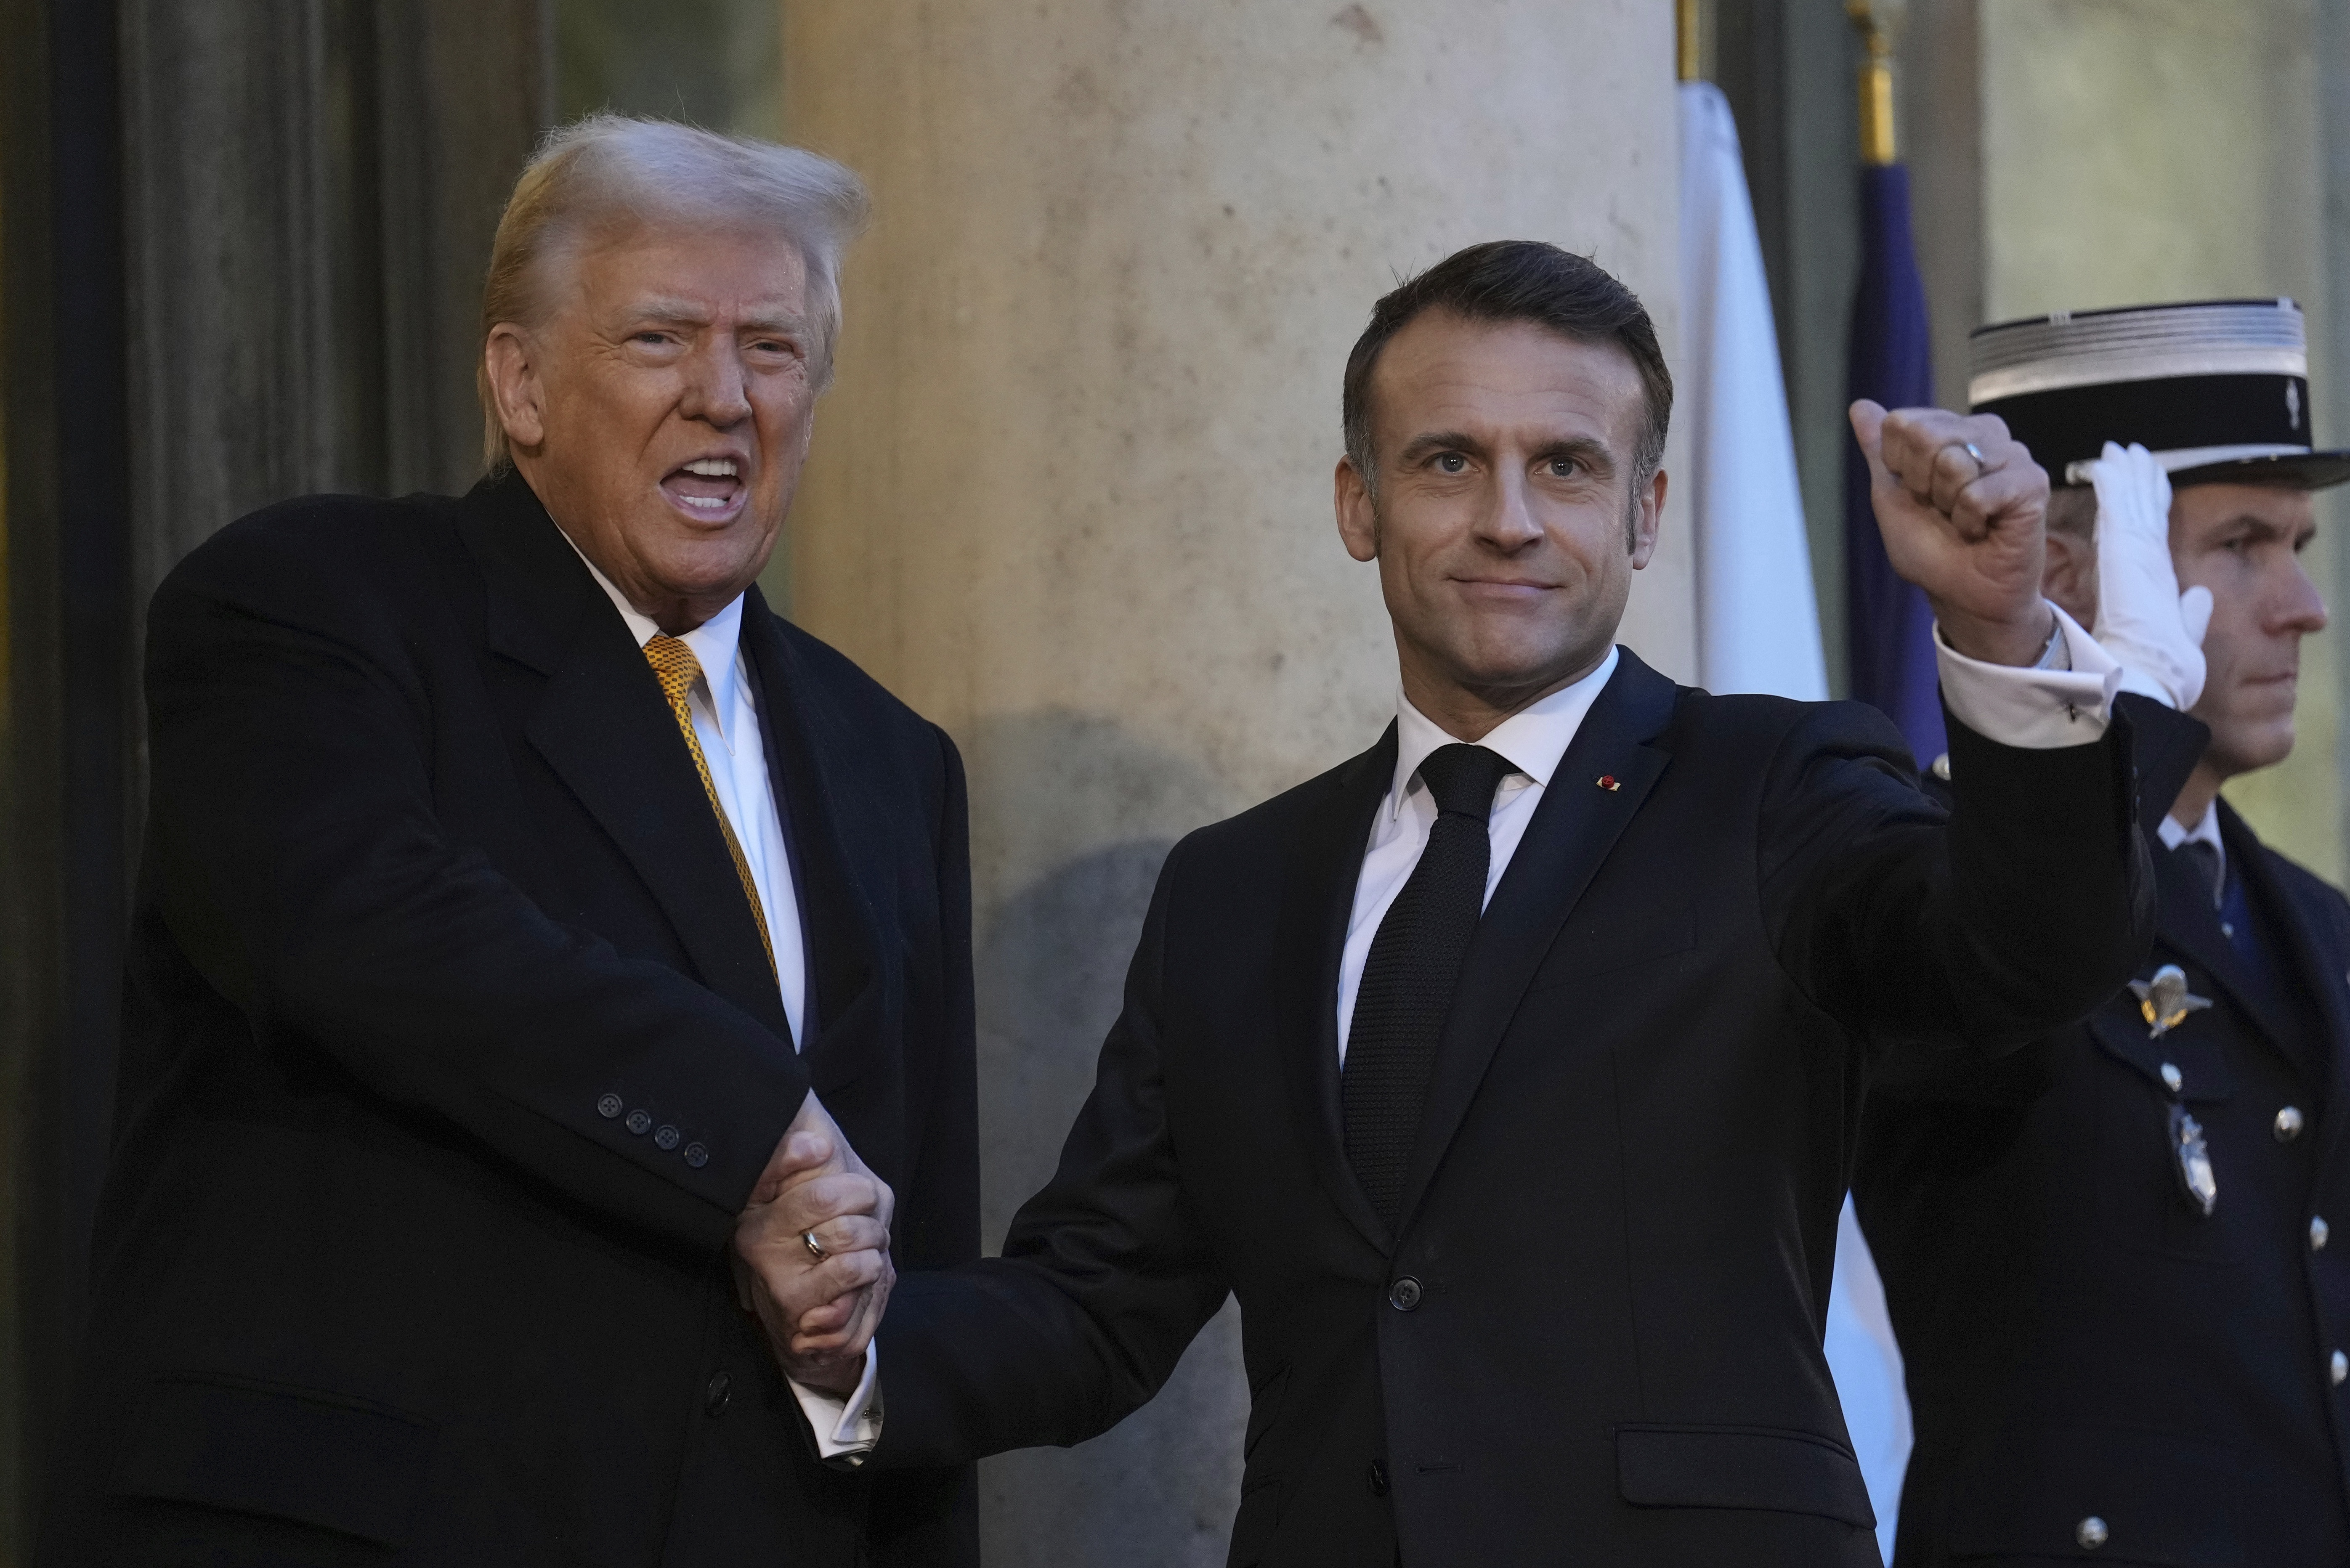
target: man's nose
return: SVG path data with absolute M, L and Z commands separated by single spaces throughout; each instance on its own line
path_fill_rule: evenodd
M 2304 571 L 2298 557 L 2293 559 L 2289 579 L 2275 604 L 2271 621 L 2275 630 L 2310 636 L 2324 630 L 2329 622 L 2329 614 L 2322 594 Z
M 1491 504 L 1482 511 L 1477 530 L 1478 536 L 1501 550 L 1514 552 L 1543 537 L 1543 528 L 1533 516 L 1528 502 L 1527 486 L 1523 473 L 1504 466 L 1498 470 Z
M 719 342 L 706 347 L 690 361 L 686 394 L 681 410 L 686 417 L 701 420 L 721 429 L 728 428 L 750 417 L 752 411 L 747 394 L 747 378 L 738 352 L 731 342 Z

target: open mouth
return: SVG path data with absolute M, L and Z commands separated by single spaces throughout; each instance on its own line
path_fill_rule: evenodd
M 668 474 L 660 483 L 663 492 L 681 513 L 698 521 L 728 522 L 743 508 L 748 490 L 740 478 L 738 461 L 731 457 L 704 457 L 689 462 Z

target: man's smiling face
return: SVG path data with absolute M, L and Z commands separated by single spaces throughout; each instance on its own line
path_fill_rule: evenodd
M 1628 597 L 1631 574 L 1650 559 L 1665 487 L 1660 473 L 1633 494 L 1636 442 L 1647 415 L 1641 379 L 1632 358 L 1612 342 L 1581 343 L 1529 322 L 1478 322 L 1434 309 L 1407 324 L 1385 347 L 1372 372 L 1370 402 L 1377 494 L 1343 462 L 1336 475 L 1340 534 L 1357 560 L 1378 560 L 1409 698 L 1441 723 L 1440 708 L 1503 716 L 1595 670 L 1611 646 Z
M 805 263 L 797 246 L 774 232 L 645 228 L 590 249 L 559 270 L 548 318 L 533 330 L 500 327 L 490 344 L 492 371 L 516 465 L 562 529 L 636 607 L 672 631 L 690 630 L 752 583 L 772 551 L 807 450 L 818 379 Z

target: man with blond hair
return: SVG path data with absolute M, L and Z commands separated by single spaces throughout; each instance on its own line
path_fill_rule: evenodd
M 837 259 L 866 210 L 855 176 L 807 152 L 660 123 L 598 116 L 554 133 L 521 178 L 487 274 L 481 373 L 491 472 L 463 499 L 303 497 L 236 522 L 182 561 L 155 596 L 147 649 L 154 801 L 133 932 L 119 1136 L 100 1216 L 85 1364 L 38 1560 L 45 1563 L 844 1564 L 975 1560 L 968 1471 L 877 1478 L 855 1463 L 872 1438 L 865 1342 L 899 1256 L 940 1267 L 977 1254 L 976 1144 L 965 801 L 954 746 L 840 656 L 770 612 L 755 586 L 792 500 L 838 331 Z M 749 1224 L 783 1179 L 815 1169 L 842 1217 L 803 1233 Z M 846 1296 L 831 1334 L 790 1332 L 811 1304 Z

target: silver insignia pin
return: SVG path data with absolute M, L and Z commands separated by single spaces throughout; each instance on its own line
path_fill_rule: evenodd
M 2210 1218 L 2215 1210 L 2218 1192 L 2215 1172 L 2203 1128 L 2184 1106 L 2173 1104 L 2168 1112 L 2170 1136 L 2180 1190 L 2190 1209 L 2201 1218 Z
M 2185 972 L 2176 964 L 2166 964 L 2156 971 L 2150 980 L 2130 980 L 2129 988 L 2140 1001 L 2142 1015 L 2149 1026 L 2149 1037 L 2160 1037 L 2183 1022 L 2193 1012 L 2210 1007 L 2210 1000 L 2189 992 Z

